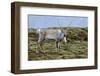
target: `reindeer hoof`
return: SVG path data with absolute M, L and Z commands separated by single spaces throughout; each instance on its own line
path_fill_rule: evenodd
M 45 54 L 45 52 L 43 51 L 40 52 L 43 54 Z
M 40 51 L 37 51 L 37 53 L 45 54 L 46 53 L 42 50 L 38 50 Z
M 38 54 L 41 52 L 39 51 L 34 52 L 37 54 Z

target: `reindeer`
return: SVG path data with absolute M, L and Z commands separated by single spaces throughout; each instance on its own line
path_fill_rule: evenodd
M 43 45 L 44 40 L 48 39 L 47 40 L 51 39 L 55 40 L 55 43 L 56 51 L 59 51 L 60 49 L 60 44 L 61 40 L 65 39 L 64 40 L 66 44 L 67 40 L 66 39 L 66 34 L 62 28 L 55 29 L 41 28 L 42 29 L 37 29 L 38 36 L 37 47 L 37 52 L 41 52 L 44 53 L 43 46 Z M 40 50 L 38 50 L 39 47 Z

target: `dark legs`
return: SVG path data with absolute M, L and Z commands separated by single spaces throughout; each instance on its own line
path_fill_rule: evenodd
M 40 53 L 38 52 L 42 53 L 46 53 L 45 52 L 43 48 L 43 41 L 38 40 L 40 41 L 37 42 L 36 53 Z M 59 52 L 60 50 L 60 41 L 55 41 L 55 43 L 56 51 Z
M 41 41 L 39 42 L 37 42 L 36 53 L 40 53 L 38 52 L 42 53 L 45 53 L 43 47 L 43 42 Z M 55 44 L 57 53 L 58 52 L 60 51 L 60 42 L 56 41 Z
M 58 41 L 55 42 L 56 47 L 56 51 L 59 52 L 60 50 L 60 42 Z

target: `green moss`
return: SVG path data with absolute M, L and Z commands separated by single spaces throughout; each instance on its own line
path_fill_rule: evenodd
M 71 29 L 71 28 L 67 30 L 65 28 L 65 32 L 66 30 L 68 34 L 67 40 L 69 39 L 70 41 L 65 44 L 64 41 L 61 41 L 61 46 L 60 51 L 57 51 L 55 47 L 55 42 L 54 40 L 50 40 L 44 41 L 44 45 L 43 46 L 45 54 L 41 53 L 36 53 L 36 49 L 38 36 L 37 37 L 36 30 L 32 29 L 30 30 L 29 28 L 28 41 L 28 60 L 47 60 L 62 59 L 72 59 L 83 58 L 87 58 L 88 54 L 87 55 L 88 49 L 87 51 L 88 45 L 88 41 L 85 39 L 87 35 L 87 30 L 82 29 L 78 28 L 75 28 Z M 77 35 L 80 31 L 84 32 L 85 31 L 84 37 L 85 35 L 85 37 L 84 39 L 78 35 Z M 71 34 L 68 33 L 71 32 Z

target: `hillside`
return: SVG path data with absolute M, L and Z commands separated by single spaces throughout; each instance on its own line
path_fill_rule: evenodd
M 60 59 L 74 59 L 78 58 L 76 59 L 83 58 L 87 58 L 88 54 L 87 55 L 88 49 L 88 30 L 87 26 L 86 28 L 82 28 L 72 27 L 74 28 L 69 27 L 67 28 L 63 28 L 67 35 L 67 41 L 66 45 L 62 39 L 61 43 L 61 47 L 59 52 L 56 51 L 55 45 L 55 41 L 53 40 L 45 40 L 44 43 L 43 47 L 45 52 L 45 54 L 40 53 L 38 54 L 37 55 L 36 50 L 37 44 L 36 46 L 38 38 L 38 34 L 36 33 L 36 29 L 30 28 L 27 30 L 29 31 L 28 34 L 28 60 L 45 60 Z M 55 27 L 53 28 L 51 29 L 58 29 Z M 47 28 L 50 29 L 52 28 Z

